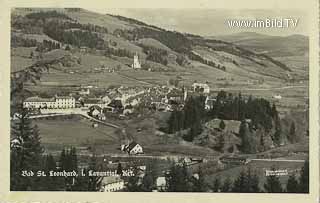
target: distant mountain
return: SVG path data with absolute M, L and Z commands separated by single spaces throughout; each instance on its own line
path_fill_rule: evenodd
M 309 40 L 307 36 L 301 35 L 295 34 L 297 35 L 281 36 L 273 36 L 252 32 L 240 32 L 242 33 L 230 34 L 232 35 L 216 36 L 210 37 L 210 39 L 216 39 L 225 41 L 230 42 L 245 48 L 249 49 L 258 53 L 263 53 L 273 57 L 296 56 L 303 56 L 308 54 Z

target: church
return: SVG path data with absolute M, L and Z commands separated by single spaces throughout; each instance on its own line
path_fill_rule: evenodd
M 137 53 L 135 53 L 133 62 L 132 67 L 134 69 L 141 69 L 141 65 L 139 61 L 139 57 Z

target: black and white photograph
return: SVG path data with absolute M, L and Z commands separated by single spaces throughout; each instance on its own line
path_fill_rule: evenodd
M 213 193 L 286 193 L 309 194 L 310 181 L 309 172 L 309 55 L 310 23 L 307 19 L 308 11 L 296 9 L 273 10 L 269 9 L 152 8 L 109 8 L 106 3 L 105 7 L 90 8 L 80 7 L 11 7 L 10 20 L 10 139 L 10 191 L 126 192 L 164 192 Z

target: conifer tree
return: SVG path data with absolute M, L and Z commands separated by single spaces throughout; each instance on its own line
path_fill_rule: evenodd
M 299 192 L 304 193 L 309 193 L 309 161 L 305 161 L 305 162 L 302 168 L 301 167 L 299 182 Z
M 37 126 L 32 126 L 31 120 L 29 118 L 29 113 L 27 109 L 21 107 L 20 115 L 17 120 L 13 121 L 11 127 L 12 138 L 19 142 L 17 145 L 12 146 L 11 151 L 10 179 L 10 190 L 36 190 L 37 188 L 36 180 L 36 176 L 30 177 L 22 177 L 21 175 L 22 171 L 37 171 L 41 169 L 42 165 L 42 159 L 43 147 L 41 146 L 40 139 L 39 131 Z
M 221 181 L 220 177 L 216 177 L 214 180 L 212 189 L 214 193 L 215 192 L 220 192 L 221 190 Z
M 264 185 L 265 192 L 270 193 L 280 193 L 284 192 L 282 187 L 281 184 L 279 177 L 275 175 L 271 175 L 267 177 L 266 182 Z M 272 171 L 275 171 L 275 168 L 272 168 Z
M 298 181 L 296 179 L 295 175 L 293 174 L 289 176 L 286 186 L 286 192 L 291 193 L 297 193 L 299 188 Z
M 232 182 L 228 176 L 224 181 L 223 186 L 222 184 L 221 192 L 230 192 L 232 188 Z

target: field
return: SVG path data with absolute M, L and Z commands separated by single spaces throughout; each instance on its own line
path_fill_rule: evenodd
M 100 124 L 97 128 L 93 128 L 91 122 L 79 116 L 74 116 L 71 118 L 58 117 L 50 119 L 38 119 L 33 121 L 34 124 L 38 125 L 40 131 L 41 141 L 46 149 L 46 151 L 52 153 L 59 152 L 65 147 L 69 147 L 86 148 L 90 150 L 95 150 L 95 152 L 105 153 L 108 152 L 119 152 L 118 148 L 120 147 L 120 140 L 117 134 L 116 129 L 106 126 Z

